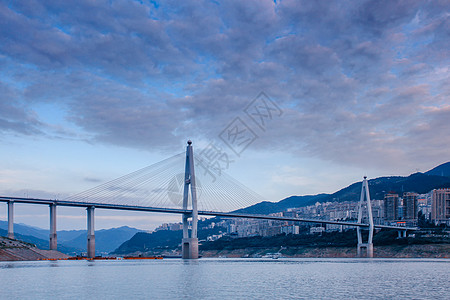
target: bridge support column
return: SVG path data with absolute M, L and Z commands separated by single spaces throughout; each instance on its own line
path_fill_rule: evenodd
M 362 257 L 373 258 L 373 239 L 374 227 L 370 195 L 367 178 L 365 175 L 362 183 L 362 187 L 359 205 L 358 219 L 358 223 L 362 224 L 363 206 L 365 197 L 366 201 L 366 207 L 368 216 L 369 226 L 369 232 L 368 241 L 365 243 L 363 243 L 362 238 L 361 226 L 357 226 L 357 236 L 358 240 L 357 251 L 357 256 Z M 364 249 L 365 251 L 365 256 L 364 253 Z
M 198 238 L 183 238 L 182 243 L 182 258 L 185 259 L 198 259 L 199 256 L 198 251 Z
M 399 230 L 398 233 L 398 238 L 406 238 L 407 236 L 407 231 L 405 230 Z
M 94 217 L 94 210 L 95 208 L 96 207 L 92 206 L 87 208 L 87 258 L 94 258 L 95 256 L 95 238 Z
M 8 233 L 7 237 L 11 239 L 14 239 L 14 202 L 12 201 L 8 201 Z
M 182 258 L 185 259 L 193 259 L 198 258 L 198 238 L 196 237 L 190 237 L 189 232 L 189 223 L 188 219 L 191 215 L 186 214 L 184 215 L 183 216 L 183 229 L 182 250 Z
M 49 249 L 52 250 L 57 250 L 57 240 L 56 221 L 56 204 L 51 204 L 49 205 L 50 211 L 50 226 L 49 245 Z
M 183 203 L 183 209 L 188 210 L 189 194 L 189 188 L 191 193 L 192 213 L 183 215 L 183 228 L 182 251 L 182 259 L 198 259 L 198 245 L 197 228 L 198 216 L 197 199 L 195 179 L 194 161 L 193 154 L 192 142 L 188 140 L 188 145 L 186 151 L 185 180 L 184 186 Z M 192 225 L 190 235 L 189 234 L 189 224 L 188 219 L 190 216 L 192 219 Z
M 357 255 L 358 257 L 362 257 L 373 258 L 373 243 L 358 243 L 357 248 Z

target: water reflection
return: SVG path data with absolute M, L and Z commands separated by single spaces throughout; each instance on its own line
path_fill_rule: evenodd
M 431 298 L 442 299 L 448 296 L 446 292 L 450 270 L 450 260 L 440 259 L 419 260 L 415 259 L 286 259 L 202 259 L 196 260 L 171 259 L 152 261 L 51 261 L 29 262 L 0 262 L 0 287 L 2 291 L 0 298 L 5 299 L 48 299 L 48 283 L 52 284 L 52 298 L 77 299 L 84 298 L 115 299 L 130 298 L 149 299 L 185 298 L 192 299 L 212 299 L 223 298 L 227 299 L 304 298 L 329 298 L 338 299 L 361 298 L 383 298 L 394 299 L 417 298 Z

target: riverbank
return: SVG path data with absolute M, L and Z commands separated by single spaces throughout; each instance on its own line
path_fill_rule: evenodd
M 295 247 L 250 247 L 242 249 L 201 250 L 199 254 L 203 257 L 245 258 L 258 257 L 262 257 L 272 253 L 276 253 L 283 257 L 296 258 L 352 258 L 357 257 L 356 247 L 323 247 L 297 246 Z M 413 244 L 379 245 L 374 247 L 374 257 L 383 258 L 450 258 L 450 244 L 445 243 L 441 244 Z M 4 237 L 0 237 L 0 261 L 22 261 L 41 260 L 68 259 L 69 256 L 58 251 L 52 250 L 41 250 L 32 244 Z M 160 256 L 163 255 L 169 257 L 181 256 L 181 252 L 176 250 L 169 251 L 165 250 L 159 251 L 155 250 L 147 253 L 136 252 L 128 255 L 136 257 Z
M 65 254 L 55 250 L 43 250 L 36 247 L 35 245 L 17 240 L 4 237 L 0 237 L 0 261 L 28 261 L 37 260 L 60 259 L 66 259 L 70 257 Z
M 282 257 L 303 258 L 352 258 L 357 257 L 356 247 L 290 247 L 288 248 L 273 248 L 257 249 L 253 248 L 229 250 L 207 250 L 200 253 L 203 257 L 226 257 L 230 258 L 253 257 L 261 257 L 270 253 L 280 253 Z M 450 258 L 450 244 L 426 244 L 424 245 L 386 245 L 374 247 L 374 257 L 383 258 Z

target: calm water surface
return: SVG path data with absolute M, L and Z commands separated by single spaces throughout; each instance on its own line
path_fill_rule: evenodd
M 0 299 L 183 299 L 356 299 L 450 299 L 450 260 L 428 259 L 235 259 L 201 259 L 197 261 L 186 261 L 175 259 L 163 260 L 119 261 L 72 261 L 0 262 Z

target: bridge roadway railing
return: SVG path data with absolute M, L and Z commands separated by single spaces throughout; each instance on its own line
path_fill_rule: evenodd
M 33 198 L 9 197 L 0 196 L 0 202 L 9 202 L 35 204 L 54 205 L 61 206 L 84 207 L 88 208 L 91 207 L 105 209 L 126 210 L 137 211 L 153 212 L 179 214 L 189 214 L 193 211 L 191 210 L 172 208 L 164 208 L 141 206 L 137 206 L 113 204 L 81 202 L 62 200 L 57 200 Z M 339 225 L 368 228 L 370 224 L 352 222 L 336 221 L 313 219 L 308 219 L 276 216 L 252 214 L 247 214 L 227 212 L 199 211 L 197 215 L 226 217 L 231 218 L 243 218 L 269 220 L 290 221 L 296 222 L 317 223 Z M 375 228 L 386 229 L 392 229 L 406 231 L 414 231 L 418 228 L 412 227 L 406 227 L 383 225 L 374 225 Z

